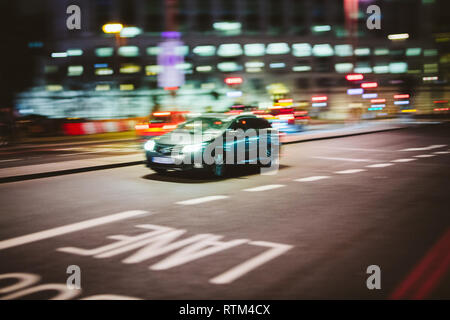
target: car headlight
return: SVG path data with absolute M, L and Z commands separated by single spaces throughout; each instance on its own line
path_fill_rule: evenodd
M 145 143 L 144 148 L 147 151 L 154 151 L 155 143 L 155 141 L 154 140 L 150 140 Z
M 191 145 L 187 145 L 182 148 L 182 153 L 189 153 L 201 151 L 204 145 L 202 144 L 195 144 Z

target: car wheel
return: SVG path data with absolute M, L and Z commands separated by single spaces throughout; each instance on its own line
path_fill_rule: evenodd
M 217 177 L 224 177 L 226 173 L 226 166 L 223 160 L 223 155 L 219 155 L 215 157 L 215 162 L 213 166 L 212 165 L 212 170 L 213 174 Z

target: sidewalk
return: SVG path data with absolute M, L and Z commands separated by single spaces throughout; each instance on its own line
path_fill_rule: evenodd
M 143 164 L 145 156 L 141 153 L 130 155 L 112 156 L 81 160 L 73 160 L 32 165 L 6 168 L 0 169 L 0 183 L 47 177 L 75 173 L 129 166 Z M 397 121 L 385 120 L 387 121 L 366 122 L 354 124 L 341 124 L 319 125 L 312 130 L 300 133 L 283 136 L 281 140 L 284 144 L 296 143 L 317 140 L 349 136 L 401 129 L 410 126 L 410 124 Z M 90 143 L 96 139 L 88 140 Z M 122 134 L 122 139 L 127 134 Z M 100 140 L 105 142 L 106 140 Z

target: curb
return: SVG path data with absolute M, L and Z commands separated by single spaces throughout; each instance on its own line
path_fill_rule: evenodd
M 85 172 L 103 170 L 131 166 L 144 164 L 146 162 L 142 160 L 143 161 L 136 161 L 120 163 L 103 165 L 87 167 L 72 169 L 61 170 L 48 172 L 31 174 L 12 176 L 0 178 L 0 184 L 14 182 L 44 178 L 58 176 L 66 175 Z

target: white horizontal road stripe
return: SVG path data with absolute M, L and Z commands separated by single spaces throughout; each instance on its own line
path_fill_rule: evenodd
M 436 155 L 430 154 L 425 154 L 421 155 L 417 155 L 413 157 L 420 158 L 426 158 L 433 157 Z
M 146 211 L 138 210 L 134 210 L 132 211 L 127 211 L 102 217 L 88 220 L 42 231 L 6 240 L 0 241 L 0 250 L 9 248 L 54 237 L 78 231 L 126 219 L 135 217 L 146 214 L 150 214 Z
M 330 178 L 329 176 L 313 176 L 304 178 L 296 179 L 293 181 L 304 182 L 311 182 L 320 180 Z
M 364 169 L 348 169 L 350 170 L 346 170 L 334 172 L 337 174 L 349 174 L 362 172 L 367 170 Z
M 361 159 L 349 158 L 331 157 L 311 157 L 317 159 L 334 160 L 341 161 L 358 162 L 371 162 L 374 160 L 368 159 Z
M 376 164 L 365 166 L 368 168 L 381 168 L 388 167 L 394 165 L 391 163 L 379 163 L 381 164 Z
M 9 162 L 18 161 L 25 160 L 23 159 L 6 159 L 4 160 L 0 160 L 0 162 Z
M 193 205 L 211 201 L 219 200 L 224 199 L 229 197 L 227 196 L 219 195 L 217 196 L 210 196 L 199 198 L 188 200 L 177 202 L 177 204 L 184 205 Z
M 399 150 L 402 151 L 423 151 L 435 149 L 440 148 L 446 147 L 448 145 L 433 145 L 429 146 L 420 148 L 410 148 Z
M 450 151 L 437 151 L 439 152 L 434 152 L 434 154 L 439 154 L 437 155 L 444 154 L 449 154 L 450 152 Z
M 406 158 L 402 158 L 404 159 L 398 159 L 390 161 L 392 162 L 401 163 L 414 161 L 418 159 Z
M 267 185 L 253 188 L 245 189 L 242 191 L 251 192 L 256 192 L 263 191 L 280 188 L 286 186 L 284 185 L 274 184 L 272 185 Z

